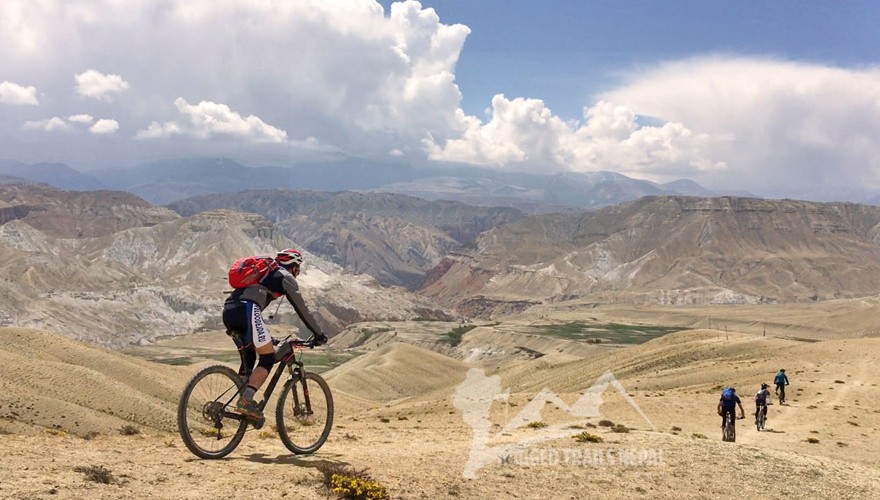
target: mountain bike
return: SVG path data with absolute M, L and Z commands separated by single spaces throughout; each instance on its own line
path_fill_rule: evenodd
M 726 442 L 735 442 L 736 437 L 735 430 L 735 421 L 737 418 L 735 415 L 735 411 L 725 411 L 723 430 L 723 434 L 722 439 Z M 740 419 L 744 418 L 744 416 L 738 418 Z
M 778 397 L 778 400 L 780 405 L 784 404 L 785 400 L 785 385 L 777 385 L 776 389 L 776 393 Z
M 235 406 L 240 393 L 245 387 L 245 380 L 233 369 L 224 365 L 211 365 L 197 372 L 186 385 L 179 401 L 177 416 L 178 429 L 185 446 L 198 457 L 208 459 L 222 458 L 232 452 L 241 442 L 249 424 L 256 429 L 262 428 L 264 422 L 256 422 L 237 412 Z M 280 346 L 276 351 L 277 366 L 264 392 L 264 398 L 259 404 L 260 411 L 264 409 L 283 373 L 287 372 L 289 376 L 284 384 L 276 405 L 275 414 L 277 431 L 286 448 L 296 454 L 311 454 L 318 450 L 325 442 L 331 430 L 334 412 L 332 393 L 326 381 L 317 373 L 306 371 L 302 361 L 303 349 L 315 347 L 314 338 L 303 340 L 288 337 L 280 341 L 273 339 L 273 343 Z
M 756 420 L 756 426 L 758 431 L 763 430 L 765 425 L 767 412 L 767 405 L 765 404 L 760 406 L 759 410 L 757 411 Z

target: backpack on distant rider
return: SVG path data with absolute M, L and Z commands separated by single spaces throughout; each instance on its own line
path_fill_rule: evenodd
M 727 402 L 733 402 L 735 399 L 735 395 L 734 391 L 730 388 L 726 388 L 722 393 L 721 399 Z
M 236 260 L 231 266 L 228 273 L 228 279 L 229 285 L 236 289 L 243 288 L 257 284 L 267 275 L 278 268 L 280 266 L 272 256 L 248 256 Z

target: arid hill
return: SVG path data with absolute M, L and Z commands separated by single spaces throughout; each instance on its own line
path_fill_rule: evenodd
M 0 184 L 0 224 L 19 219 L 49 235 L 61 238 L 87 238 L 103 236 L 129 228 L 150 226 L 180 218 L 177 214 L 165 208 L 155 206 L 132 194 L 120 191 L 63 191 L 44 184 Z
M 277 223 L 283 234 L 317 255 L 336 263 L 353 273 L 372 275 L 385 284 L 414 286 L 423 280 L 425 271 L 433 267 L 446 255 L 472 243 L 482 231 L 525 217 L 519 210 L 496 207 L 476 207 L 448 201 L 429 201 L 399 194 L 346 192 L 330 193 L 312 191 L 268 190 L 199 196 L 171 203 L 169 207 L 185 216 L 212 209 L 223 208 L 260 214 Z
M 226 210 L 202 213 L 188 218 L 177 218 L 145 227 L 134 227 L 93 238 L 61 238 L 48 235 L 22 220 L 14 220 L 0 226 L 0 298 L 0 324 L 44 328 L 106 346 L 118 346 L 220 326 L 220 313 L 227 289 L 226 276 L 229 265 L 242 255 L 270 253 L 295 244 L 282 236 L 272 224 L 261 216 Z M 447 313 L 427 300 L 399 289 L 378 286 L 372 277 L 347 274 L 340 267 L 307 254 L 307 264 L 300 278 L 304 294 L 324 327 L 332 333 L 353 322 L 372 319 L 447 318 Z M 298 325 L 298 320 L 289 305 L 278 310 L 280 323 Z
M 645 197 L 646 198 L 578 216 L 562 215 L 534 216 L 496 228 L 481 235 L 472 251 L 449 257 L 429 273 L 429 282 L 421 292 L 458 308 L 463 314 L 478 316 L 496 315 L 499 310 L 521 309 L 536 304 L 583 298 L 597 303 L 666 304 L 794 303 L 880 294 L 880 207 L 853 204 L 740 198 Z
M 464 363 L 412 345 L 389 343 L 326 374 L 337 401 L 335 423 L 328 442 L 313 456 L 291 456 L 270 427 L 249 434 L 228 460 L 199 461 L 185 449 L 167 416 L 173 414 L 177 394 L 200 365 L 162 366 L 32 330 L 1 329 L 0 426 L 4 451 L 0 456 L 0 469 L 16 472 L 0 483 L 0 494 L 8 498 L 121 498 L 214 498 L 221 495 L 304 498 L 332 497 L 322 485 L 321 467 L 332 465 L 365 470 L 395 498 L 631 498 L 701 498 L 737 495 L 813 498 L 873 498 L 880 495 L 879 463 L 874 449 L 880 420 L 873 402 L 880 396 L 873 364 L 880 348 L 879 339 L 852 339 L 806 342 L 711 330 L 680 332 L 636 346 L 612 350 L 586 358 L 514 360 L 499 369 L 484 371 L 480 363 Z M 758 433 L 748 419 L 738 422 L 737 443 L 722 443 L 714 409 L 721 386 L 735 384 L 749 413 L 749 394 L 783 365 L 791 376 L 788 405 L 771 405 L 767 431 Z M 586 419 L 566 411 L 587 393 L 601 396 Z M 498 385 L 484 394 L 490 399 L 469 400 L 467 380 L 483 379 Z M 487 457 L 468 479 L 464 473 L 473 457 Z M 38 359 L 45 375 L 33 376 L 32 359 Z M 489 402 L 486 415 L 467 401 Z M 578 434 L 599 442 L 577 441 Z

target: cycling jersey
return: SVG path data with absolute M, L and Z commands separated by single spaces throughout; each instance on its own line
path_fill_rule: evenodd
M 790 384 L 786 374 L 782 372 L 778 372 L 774 378 L 774 382 L 776 386 L 786 385 Z
M 769 397 L 769 390 L 765 389 L 760 389 L 755 395 L 755 401 L 756 405 L 760 406 L 762 405 L 766 405 L 767 401 Z
M 240 308 L 245 309 L 247 303 L 252 303 L 259 307 L 257 312 L 265 310 L 270 303 L 281 296 L 285 296 L 292 306 L 303 323 L 311 332 L 317 336 L 323 335 L 315 319 L 307 307 L 303 299 L 296 279 L 287 269 L 280 267 L 267 275 L 259 284 L 233 291 L 226 300 L 224 306 L 224 325 L 242 334 L 248 334 L 248 325 L 254 323 L 253 314 L 248 314 L 248 323 L 235 321 L 232 325 L 226 324 L 227 310 Z M 228 317 L 233 318 L 232 312 Z

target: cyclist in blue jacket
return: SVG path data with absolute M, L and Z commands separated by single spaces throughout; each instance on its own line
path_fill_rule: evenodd
M 788 378 L 785 373 L 785 369 L 780 369 L 776 375 L 774 379 L 774 383 L 776 387 L 776 393 L 780 395 L 780 401 L 784 403 L 785 397 L 785 386 L 790 384 Z
M 736 394 L 736 390 L 732 387 L 728 387 L 723 391 L 717 407 L 718 416 L 722 416 L 722 429 L 724 426 L 728 417 L 733 421 L 735 421 L 735 409 L 738 404 L 740 411 L 740 418 L 744 418 L 744 409 L 739 398 Z

